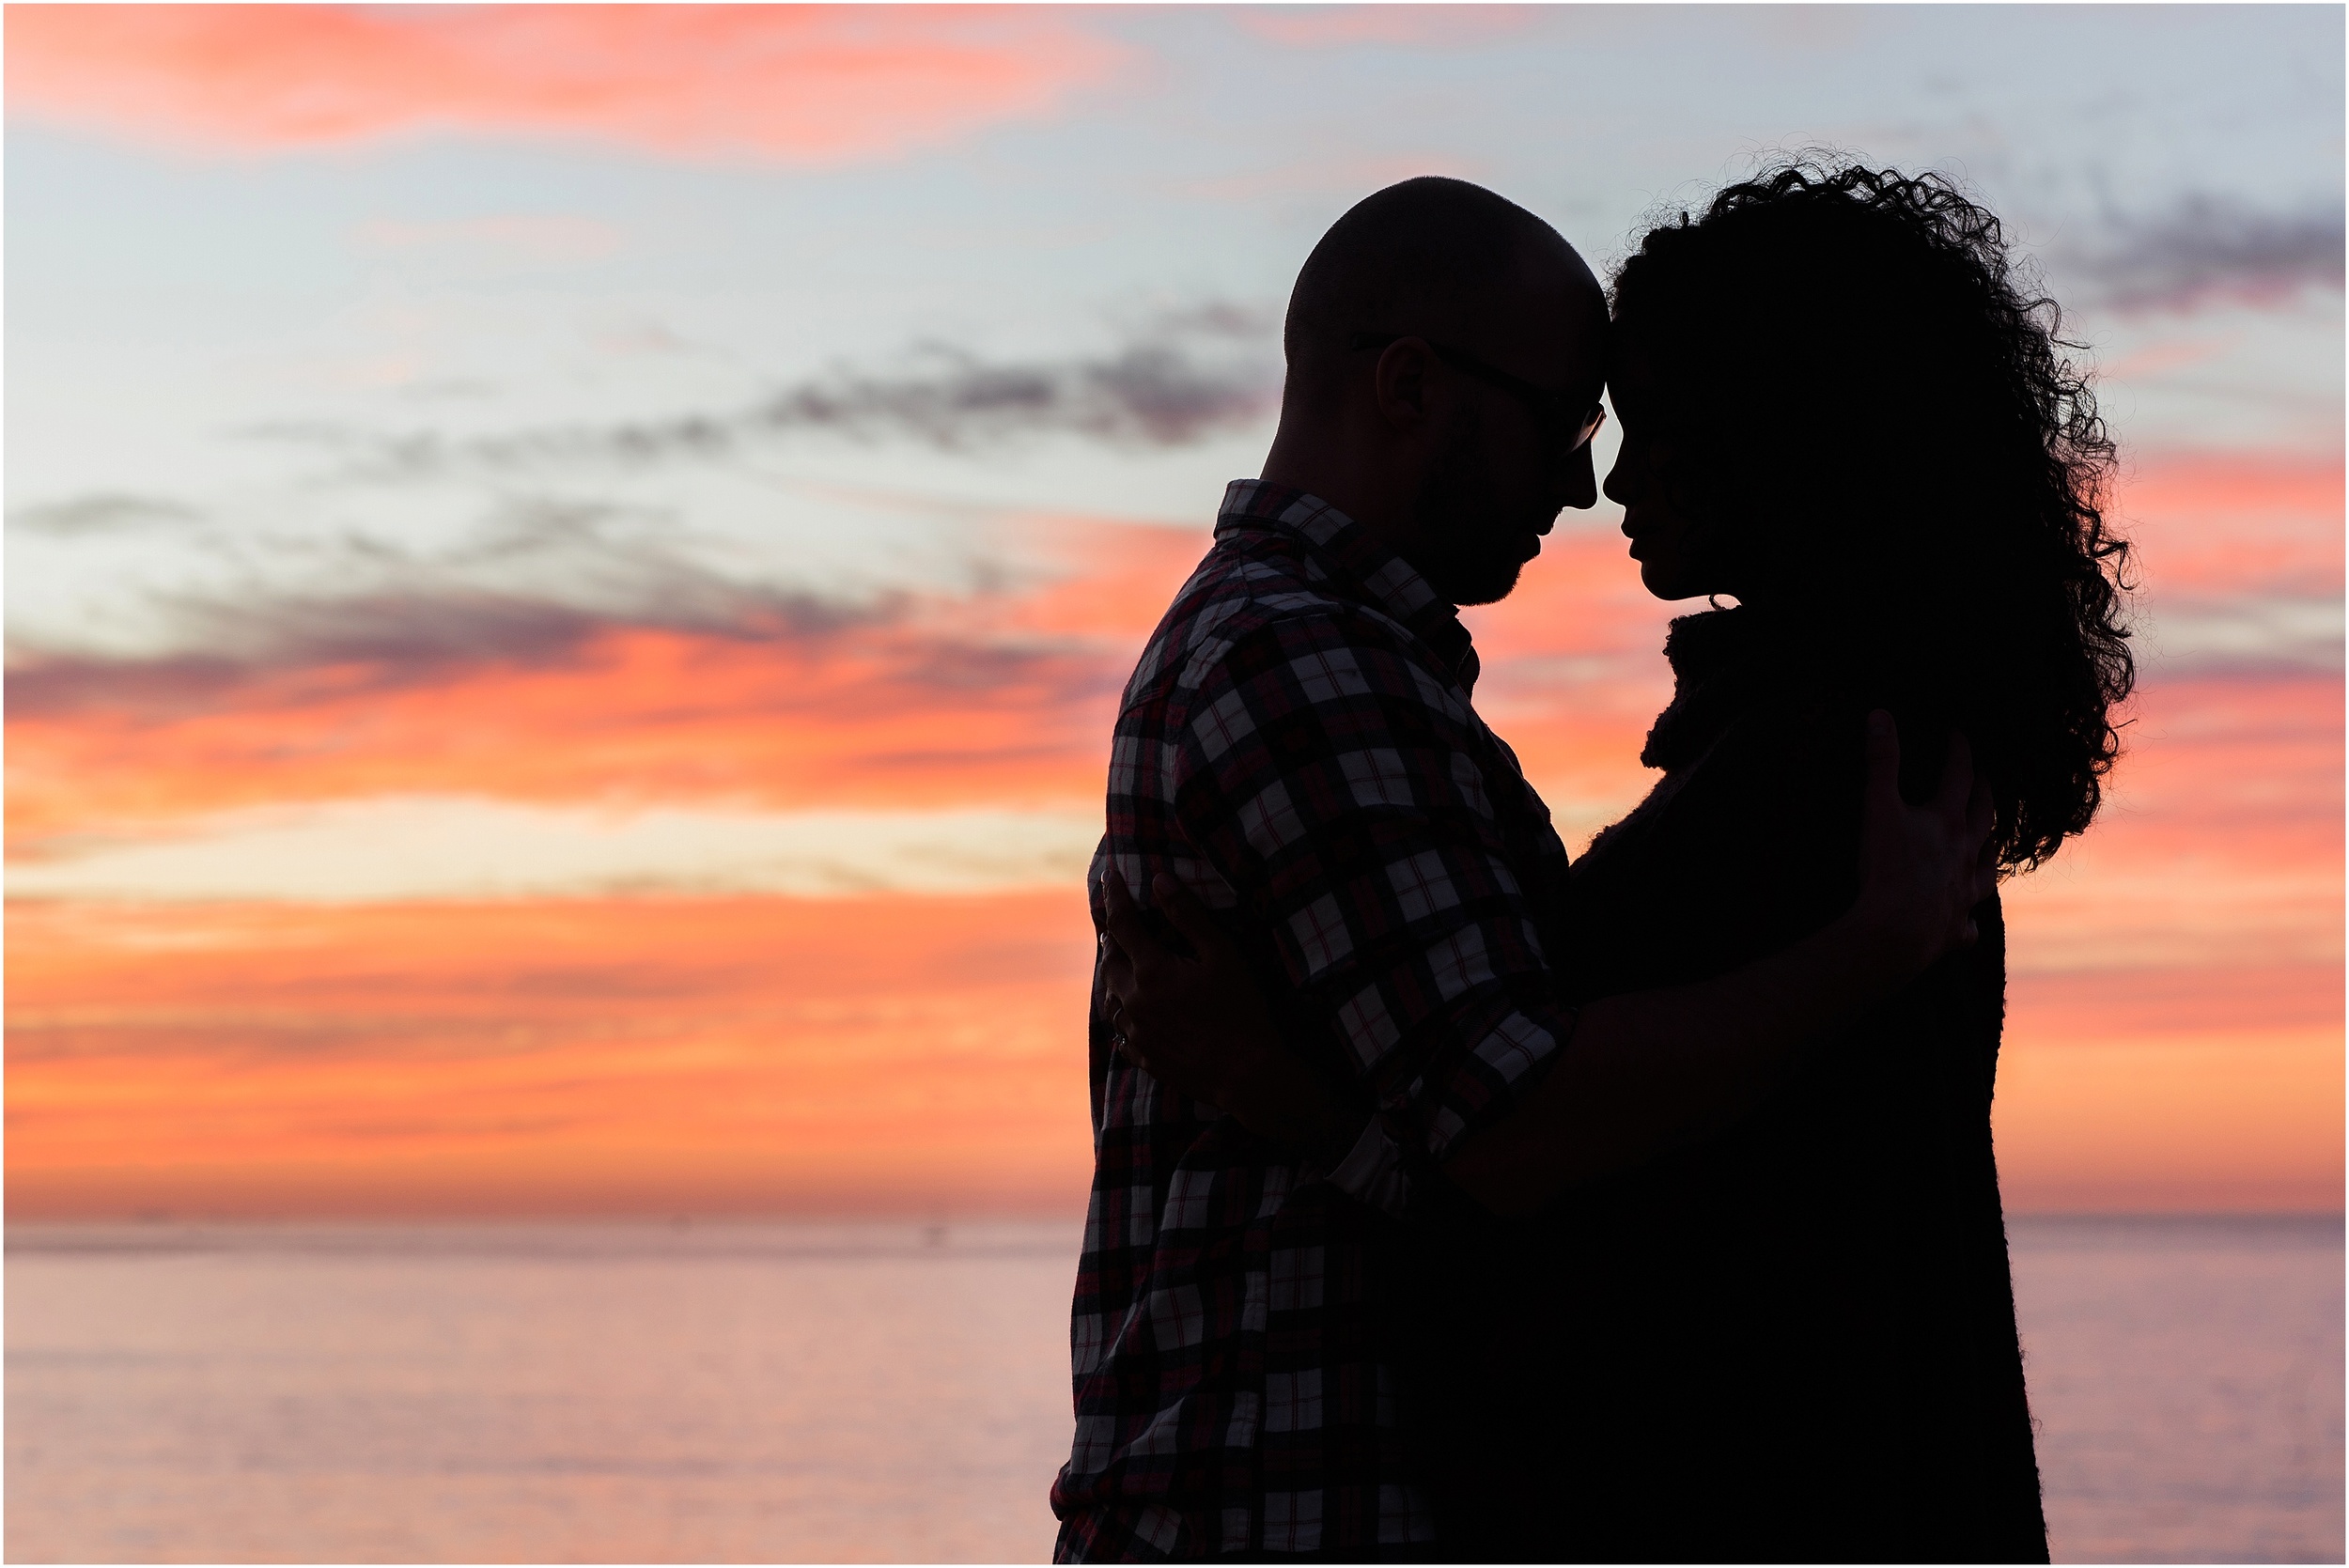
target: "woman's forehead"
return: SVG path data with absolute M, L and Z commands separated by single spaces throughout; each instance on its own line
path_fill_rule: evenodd
M 1653 361 L 1641 335 L 1618 318 L 1610 323 L 1606 339 L 1605 372 L 1609 387 L 1619 394 L 1627 384 L 1635 397 L 1655 380 Z

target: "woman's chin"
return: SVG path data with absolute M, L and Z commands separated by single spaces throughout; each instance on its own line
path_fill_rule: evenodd
M 1655 598 L 1669 602 L 1679 601 L 1720 594 L 1726 590 L 1706 587 L 1692 579 L 1673 574 L 1656 564 L 1642 562 L 1641 567 L 1641 582 L 1646 590 Z
M 1692 597 L 1691 592 L 1684 588 L 1667 565 L 1655 561 L 1641 561 L 1640 567 L 1642 585 L 1651 595 L 1662 600 L 1671 601 Z

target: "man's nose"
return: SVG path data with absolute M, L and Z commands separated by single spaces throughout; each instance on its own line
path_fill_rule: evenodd
M 1586 442 L 1569 456 L 1561 477 L 1559 505 L 1587 510 L 1595 505 L 1598 493 L 1591 444 Z

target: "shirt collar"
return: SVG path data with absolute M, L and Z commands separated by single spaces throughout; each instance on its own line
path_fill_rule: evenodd
M 1310 493 L 1263 481 L 1242 479 L 1229 483 L 1215 530 L 1218 537 L 1268 526 L 1293 534 L 1305 541 L 1338 590 L 1393 617 L 1427 645 L 1466 688 L 1472 688 L 1479 667 L 1470 636 L 1454 606 L 1438 596 L 1419 571 L 1347 515 Z

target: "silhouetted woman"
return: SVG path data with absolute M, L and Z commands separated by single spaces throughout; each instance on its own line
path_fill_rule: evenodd
M 2035 868 L 2090 822 L 2118 744 L 2109 713 L 2133 680 L 2116 585 L 2124 550 L 2099 512 L 2114 453 L 2048 303 L 2015 274 L 1996 219 L 1941 178 L 1798 164 L 1721 191 L 1703 212 L 1654 227 L 1615 276 L 1612 396 L 1625 442 L 1608 483 L 1647 587 L 1665 599 L 1724 595 L 1737 603 L 1674 621 L 1666 648 L 1677 685 L 1641 755 L 1664 778 L 1578 860 L 1548 947 L 1579 999 L 1700 981 L 1780 949 L 1846 908 L 1856 887 L 1864 713 L 1880 706 L 1900 717 L 1910 779 L 1933 780 L 1951 726 L 1966 734 L 1997 798 L 1996 854 L 2011 873 Z M 2046 1561 L 2046 1548 L 1992 1148 L 1989 1113 L 2003 1008 L 2004 933 L 1995 900 L 1977 912 L 1983 937 L 1807 1054 L 1761 1108 L 1723 1135 L 1575 1190 L 1534 1223 L 1491 1221 L 1435 1180 L 1416 1202 L 1414 1299 L 1401 1304 L 1414 1426 L 1426 1439 L 1448 1552 L 1464 1560 Z
M 2025 871 L 2088 825 L 2117 747 L 2109 712 L 2132 681 L 2114 581 L 2123 551 L 2098 509 L 2113 454 L 2082 380 L 2062 358 L 2054 305 L 2019 286 L 1994 217 L 1934 177 L 1791 167 L 1721 192 L 1702 215 L 1654 228 L 1615 277 L 1613 400 L 1625 442 L 1609 482 L 1647 587 L 1662 598 L 1731 595 L 1738 604 L 1675 621 L 1666 646 L 1676 686 L 1641 754 L 1664 780 L 1578 861 L 1555 950 L 1583 998 L 1697 980 L 1782 946 L 1847 905 L 1853 884 L 1862 712 L 1889 706 L 1918 743 L 1960 727 L 1993 784 L 2000 864 Z M 1484 1371 L 1534 1354 L 1548 1375 L 1493 1429 L 1565 1478 L 1568 1498 L 1486 1499 L 1529 1552 L 1633 1560 L 2044 1560 L 2046 1553 L 1991 1142 L 1990 1109 L 2003 1004 L 2004 934 L 1995 904 L 1979 915 L 1983 936 L 1814 1053 L 1762 1110 L 1726 1135 L 1570 1195 L 1517 1271 Z M 1492 1414 L 1454 1398 L 1452 1418 Z

